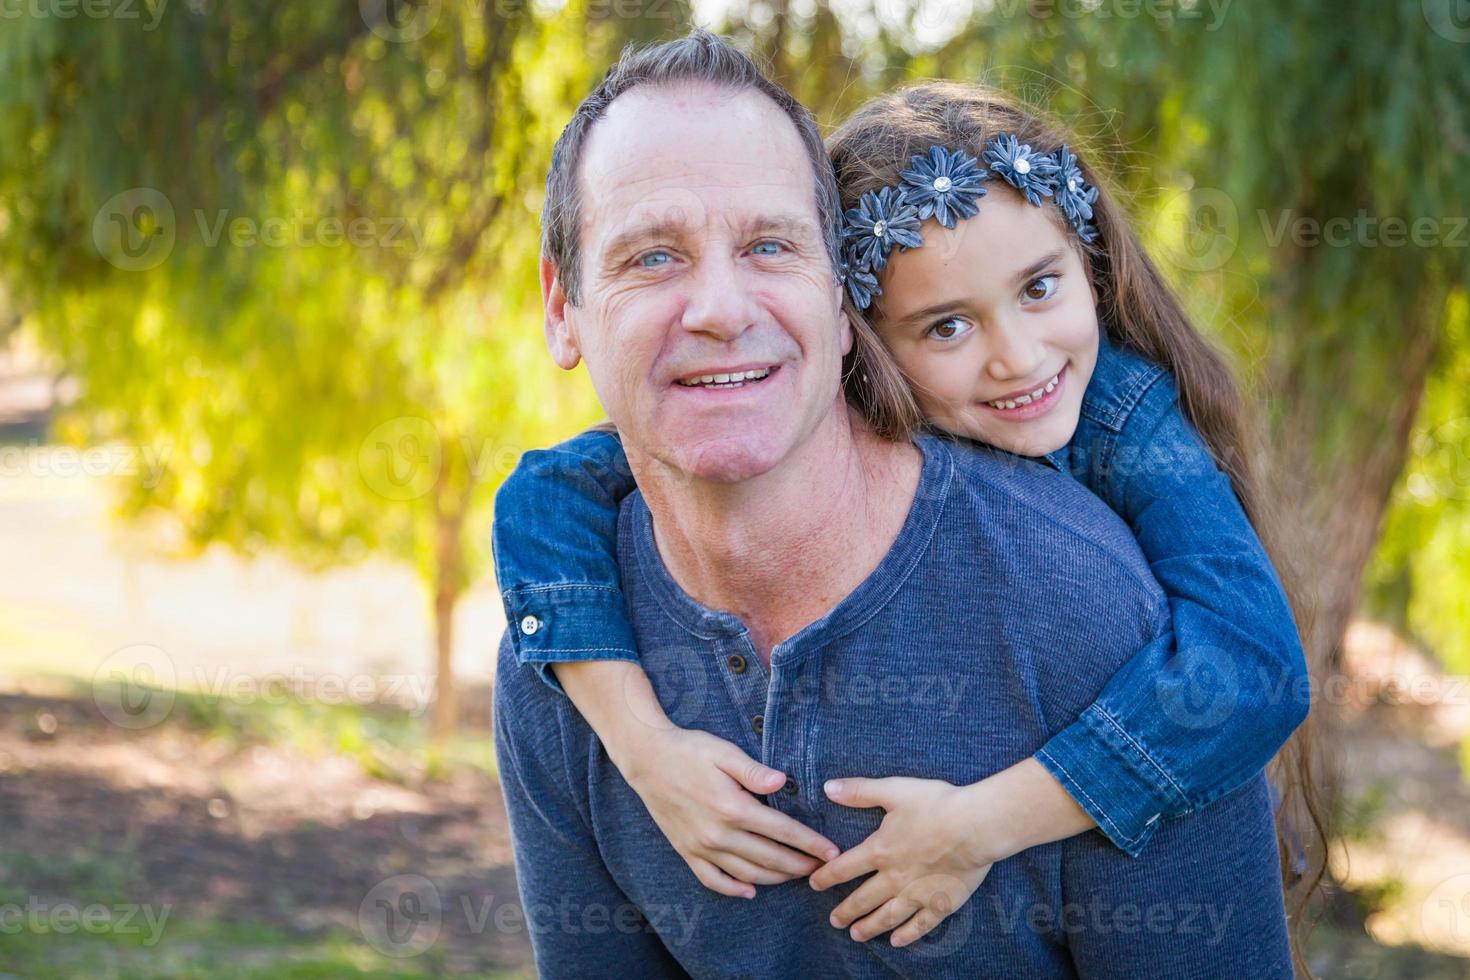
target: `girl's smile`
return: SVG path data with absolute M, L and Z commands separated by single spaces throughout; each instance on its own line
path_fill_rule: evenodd
M 1067 369 L 1064 364 L 1058 372 L 1034 389 L 1024 386 L 1019 390 L 993 400 L 980 402 L 982 406 L 1007 421 L 1028 421 L 1040 417 L 1053 409 L 1060 401 L 1066 380 Z

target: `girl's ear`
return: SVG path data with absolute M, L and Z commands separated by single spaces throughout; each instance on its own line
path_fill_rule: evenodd
M 581 354 L 575 331 L 567 316 L 570 305 L 556 269 L 549 259 L 543 257 L 540 261 L 540 282 L 543 299 L 545 335 L 548 347 L 556 363 L 565 370 L 573 370 L 581 360 Z

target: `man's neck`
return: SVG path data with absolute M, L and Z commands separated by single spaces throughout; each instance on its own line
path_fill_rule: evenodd
M 630 456 L 636 478 L 651 511 L 658 550 L 675 581 L 702 605 L 735 614 L 749 628 L 754 646 L 768 664 L 772 647 L 826 614 L 873 572 L 892 546 L 909 513 L 922 469 L 921 455 L 913 444 L 877 438 L 843 403 L 828 421 L 772 471 L 736 484 L 701 481 L 665 471 L 659 463 Z

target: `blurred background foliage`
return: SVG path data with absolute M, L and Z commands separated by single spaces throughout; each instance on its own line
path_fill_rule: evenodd
M 1470 329 L 1466 322 L 1470 35 L 1450 0 L 1309 0 L 1281 5 L 1210 2 L 742 0 L 689 7 L 679 0 L 288 0 L 264 5 L 222 0 L 139 1 L 134 16 L 33 16 L 8 19 L 0 40 L 0 273 L 15 314 L 81 383 L 81 397 L 54 426 L 58 439 L 167 447 L 165 479 L 129 489 L 126 515 L 161 509 L 180 519 L 190 549 L 220 541 L 246 552 L 276 548 L 323 567 L 381 553 L 418 567 L 439 624 L 438 666 L 446 669 L 455 600 L 486 567 L 492 491 L 522 450 L 567 436 L 599 415 L 583 375 L 561 376 L 545 354 L 539 329 L 538 212 L 550 147 L 572 109 L 624 44 L 676 36 L 696 21 L 736 36 L 830 126 L 872 94 L 917 76 L 977 79 L 1016 91 L 1077 129 L 1085 156 L 1126 194 L 1145 238 L 1210 335 L 1231 353 L 1264 412 L 1267 466 L 1280 508 L 1288 559 L 1306 586 L 1311 654 L 1331 670 L 1348 617 L 1364 597 L 1459 670 L 1470 670 Z M 452 725 L 455 709 L 446 684 L 435 715 L 436 731 Z M 1334 219 L 1357 223 L 1335 239 L 1311 236 Z M 1411 241 L 1390 222 L 1431 230 Z

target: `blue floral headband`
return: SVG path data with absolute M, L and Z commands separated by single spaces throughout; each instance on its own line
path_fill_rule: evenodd
M 935 145 L 927 153 L 912 157 L 910 169 L 901 171 L 902 184 L 864 193 L 857 206 L 845 212 L 843 229 L 844 249 L 841 276 L 857 308 L 864 311 L 881 292 L 877 278 L 895 245 L 902 252 L 923 245 L 919 230 L 922 221 L 932 217 L 946 228 L 954 228 L 958 219 L 979 214 L 978 199 L 988 193 L 983 185 L 994 173 L 1021 192 L 1032 205 L 1042 206 L 1042 198 L 1052 197 L 1082 241 L 1090 242 L 1099 235 L 1091 220 L 1098 190 L 1084 179 L 1075 157 L 1064 144 L 1051 154 L 1039 154 L 1011 134 L 999 134 L 986 144 L 982 163 L 963 152 Z

